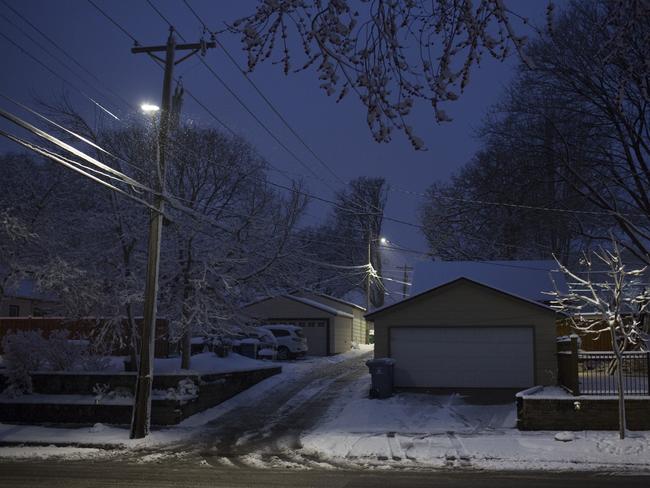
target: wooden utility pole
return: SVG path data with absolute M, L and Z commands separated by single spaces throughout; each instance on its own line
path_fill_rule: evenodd
M 151 393 L 153 381 L 153 375 L 158 287 L 159 266 L 164 204 L 165 174 L 165 155 L 170 121 L 171 93 L 174 66 L 198 52 L 204 54 L 206 49 L 216 47 L 216 42 L 202 42 L 190 44 L 176 44 L 173 26 L 170 31 L 166 45 L 145 47 L 133 47 L 131 53 L 146 53 L 164 65 L 162 97 L 159 119 L 159 128 L 157 146 L 156 176 L 154 186 L 156 193 L 153 198 L 153 205 L 156 209 L 151 211 L 149 229 L 147 270 L 145 286 L 143 327 L 130 437 L 135 438 L 142 438 L 149 434 L 151 415 Z M 186 50 L 192 51 L 175 62 L 175 52 Z M 165 59 L 158 57 L 154 52 L 165 52 Z
M 371 247 L 372 235 L 369 231 L 368 235 L 367 252 L 368 268 L 366 280 L 366 312 L 370 313 L 370 305 L 371 307 L 370 299 L 371 277 L 372 264 L 371 257 Z

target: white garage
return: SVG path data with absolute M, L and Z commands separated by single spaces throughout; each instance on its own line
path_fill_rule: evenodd
M 388 357 L 395 359 L 395 386 L 418 388 L 524 388 L 536 385 L 555 385 L 557 373 L 555 311 L 543 303 L 517 296 L 466 278 L 460 278 L 368 314 L 366 318 L 375 322 L 375 358 Z
M 529 327 L 398 327 L 390 329 L 390 356 L 395 359 L 395 384 L 402 387 L 517 388 L 534 385 L 533 342 L 533 329 Z

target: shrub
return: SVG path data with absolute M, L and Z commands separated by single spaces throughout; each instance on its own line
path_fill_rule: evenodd
M 31 330 L 27 331 L 22 331 L 10 332 L 3 338 L 2 345 L 4 353 L 3 357 L 6 368 L 6 373 L 9 385 L 5 391 L 6 394 L 13 396 L 32 392 L 32 385 L 30 372 L 45 368 L 46 362 L 46 357 L 47 347 L 46 342 L 40 330 Z

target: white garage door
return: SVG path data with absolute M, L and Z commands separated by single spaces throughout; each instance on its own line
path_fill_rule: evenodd
M 390 329 L 390 345 L 391 357 L 395 359 L 395 385 L 399 387 L 482 388 L 516 388 L 532 386 L 534 382 L 534 372 L 533 333 L 532 328 L 520 327 L 395 327 Z

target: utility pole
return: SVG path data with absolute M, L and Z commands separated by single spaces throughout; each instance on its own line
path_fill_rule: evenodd
M 151 417 L 151 393 L 153 381 L 153 375 L 159 267 L 164 205 L 165 173 L 165 155 L 170 121 L 171 93 L 174 66 L 198 52 L 204 55 L 207 48 L 216 48 L 216 42 L 203 42 L 188 44 L 176 44 L 173 26 L 170 30 L 166 45 L 143 47 L 137 46 L 131 49 L 132 54 L 146 53 L 164 65 L 162 100 L 160 114 L 156 161 L 156 175 L 154 185 L 156 192 L 153 198 L 153 205 L 156 209 L 151 211 L 149 227 L 147 270 L 145 286 L 144 305 L 144 321 L 142 331 L 141 345 L 130 436 L 132 438 L 142 438 L 148 436 Z M 189 54 L 175 61 L 175 52 L 189 50 Z M 165 52 L 165 59 L 156 56 L 155 52 Z
M 408 279 L 408 272 L 413 270 L 413 268 L 409 266 L 405 263 L 403 266 L 404 273 L 403 274 L 402 293 L 403 299 L 405 299 L 407 295 L 407 287 L 409 282 Z
M 372 235 L 369 231 L 368 234 L 367 253 L 368 269 L 366 279 L 366 310 L 369 314 L 370 310 L 370 302 L 371 272 L 372 268 L 371 255 L 371 247 Z

